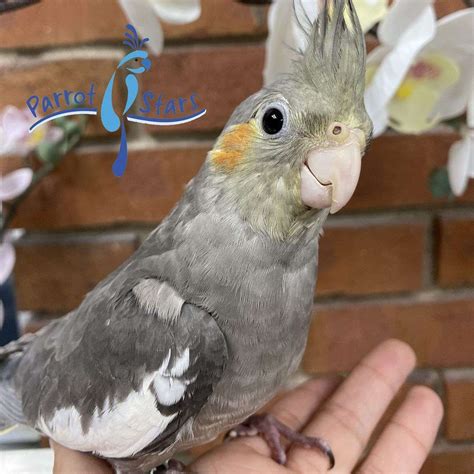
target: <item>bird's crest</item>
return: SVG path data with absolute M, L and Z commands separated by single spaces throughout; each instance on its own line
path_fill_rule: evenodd
M 321 88 L 321 76 L 333 84 L 354 88 L 356 93 L 362 94 L 364 89 L 365 71 L 365 39 L 352 0 L 324 0 L 323 8 L 314 24 L 310 20 L 302 4 L 302 0 L 295 0 L 293 5 L 295 17 L 307 40 L 307 45 L 305 51 L 299 51 L 300 55 L 296 62 L 296 70 L 306 82 L 317 82 L 317 86 Z
M 127 24 L 126 27 L 128 31 L 125 32 L 125 36 L 126 38 L 123 42 L 123 44 L 129 47 L 133 50 L 137 50 L 142 49 L 145 43 L 149 41 L 149 38 L 143 38 L 141 41 L 135 28 L 131 24 Z

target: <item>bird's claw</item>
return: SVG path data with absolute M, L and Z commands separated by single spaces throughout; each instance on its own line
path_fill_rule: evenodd
M 153 474 L 180 474 L 186 472 L 186 466 L 181 462 L 175 459 L 170 459 L 160 466 L 153 470 Z
M 275 461 L 282 465 L 286 464 L 287 458 L 285 450 L 282 445 L 281 440 L 282 435 L 293 444 L 307 448 L 316 448 L 326 455 L 329 461 L 329 469 L 333 468 L 335 464 L 335 457 L 329 445 L 324 439 L 306 436 L 291 429 L 269 414 L 263 414 L 261 415 L 255 415 L 251 417 L 242 424 L 229 431 L 226 436 L 226 440 L 242 437 L 261 435 L 267 443 L 271 451 L 272 457 Z

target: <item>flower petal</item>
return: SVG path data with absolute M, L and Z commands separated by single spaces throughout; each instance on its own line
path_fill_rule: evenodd
M 13 106 L 7 106 L 0 115 L 0 127 L 1 131 L 0 142 L 0 155 L 15 154 L 24 155 L 30 150 L 25 144 L 28 137 L 28 128 L 30 124 L 30 120 L 24 116 L 23 111 Z
M 365 33 L 368 31 L 385 16 L 388 10 L 388 0 L 353 0 L 354 5 L 356 9 L 362 29 Z
M 399 0 L 381 23 L 379 30 L 383 32 L 384 44 L 374 50 L 368 59 L 368 64 L 375 64 L 376 59 L 383 58 L 379 66 L 366 90 L 365 97 L 365 102 L 368 113 L 375 125 L 374 135 L 376 136 L 383 132 L 387 124 L 383 122 L 387 116 L 386 109 L 390 101 L 395 94 L 407 73 L 414 59 L 422 48 L 435 36 L 436 18 L 433 8 L 428 0 Z
M 9 243 L 2 243 L 0 246 L 0 284 L 4 283 L 10 275 L 13 269 L 15 261 L 15 251 L 13 246 Z
M 379 27 L 377 32 L 379 40 L 382 44 L 393 47 L 400 43 L 402 36 L 409 30 L 413 30 L 413 25 L 422 21 L 424 25 L 428 26 L 434 31 L 434 23 L 432 26 L 425 22 L 426 11 L 430 11 L 434 14 L 432 6 L 434 0 L 395 0 Z
M 146 45 L 154 55 L 160 54 L 163 49 L 164 38 L 162 28 L 159 20 L 156 15 L 152 6 L 148 1 L 142 0 L 118 0 L 128 19 L 138 30 L 142 37 L 146 37 L 150 38 Z
M 469 171 L 470 164 L 474 162 L 474 137 L 467 136 L 462 140 L 457 142 L 452 145 L 449 152 L 448 165 L 448 173 L 450 185 L 453 192 L 456 196 L 462 195 L 466 189 L 469 178 Z
M 64 135 L 64 130 L 59 127 L 55 126 L 51 126 L 48 130 L 45 139 L 48 143 L 54 143 L 58 142 L 62 139 Z
M 4 242 L 13 243 L 14 243 L 24 236 L 26 231 L 24 230 L 26 229 L 18 228 L 13 228 L 15 229 L 10 229 L 5 232 L 4 237 Z
M 474 49 L 472 45 L 473 37 L 472 33 L 474 22 L 474 8 L 459 11 L 442 18 L 438 23 L 437 33 L 435 37 L 419 55 L 433 52 L 444 55 L 454 61 L 458 66 L 460 70 L 460 76 L 459 80 L 442 94 L 439 101 L 436 106 L 434 114 L 439 116 L 443 120 L 449 119 L 460 115 L 464 113 L 474 78 Z
M 295 18 L 292 3 L 293 2 L 278 0 L 270 6 L 268 17 L 268 27 L 269 33 L 266 42 L 266 52 L 263 76 L 266 85 L 274 81 L 279 75 L 290 72 L 293 60 L 298 56 L 295 51 L 304 50 L 306 46 L 307 39 L 304 33 Z M 314 21 L 317 16 L 318 6 L 314 0 L 300 0 L 295 3 L 295 11 L 300 23 L 304 26 L 309 22 Z
M 435 124 L 439 122 L 439 118 L 437 117 L 430 119 L 434 106 L 439 99 L 439 92 L 423 85 L 419 85 L 413 89 L 409 98 L 405 99 L 393 98 L 388 107 L 389 115 L 389 123 L 392 128 L 402 133 L 409 134 L 420 134 L 432 128 Z
M 16 141 L 23 139 L 28 136 L 30 123 L 31 121 L 25 115 L 23 111 L 13 106 L 7 106 L 2 116 L 2 126 L 5 132 L 11 140 Z
M 33 171 L 29 168 L 23 168 L 16 170 L 3 177 L 0 177 L 0 202 L 10 200 L 20 195 L 27 189 L 31 182 L 33 177 Z
M 183 24 L 190 23 L 197 20 L 201 14 L 201 9 L 200 0 L 149 0 L 156 13 L 164 22 L 174 24 Z
M 468 128 L 473 129 L 474 129 L 474 81 L 472 81 L 470 85 L 470 90 L 468 103 L 467 108 L 467 124 Z

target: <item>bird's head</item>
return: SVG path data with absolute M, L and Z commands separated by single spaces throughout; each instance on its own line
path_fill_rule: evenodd
M 121 68 L 123 66 L 130 72 L 136 74 L 140 74 L 147 71 L 151 69 L 151 62 L 146 51 L 141 50 L 137 50 L 129 53 L 125 56 L 122 59 L 118 64 L 117 69 Z
M 371 135 L 372 125 L 364 107 L 365 51 L 364 37 L 351 0 L 327 0 L 317 20 L 306 29 L 307 45 L 295 63 L 292 72 L 256 93 L 238 106 L 207 158 L 207 166 L 213 185 L 219 188 L 220 198 L 235 206 L 242 216 L 255 229 L 278 239 L 285 239 L 324 217 L 341 209 L 350 200 L 358 181 L 362 158 Z
M 143 49 L 144 44 L 149 40 L 149 38 L 139 39 L 136 29 L 129 23 L 126 28 L 130 31 L 125 33 L 126 39 L 122 42 L 131 49 L 133 50 L 125 55 L 118 64 L 117 69 L 124 67 L 130 72 L 136 74 L 140 74 L 150 70 L 151 66 L 151 61 L 148 56 L 148 52 Z

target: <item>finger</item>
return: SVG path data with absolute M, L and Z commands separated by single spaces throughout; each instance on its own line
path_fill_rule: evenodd
M 343 378 L 336 376 L 323 377 L 311 379 L 291 390 L 286 394 L 271 405 L 267 412 L 275 417 L 290 428 L 294 430 L 300 430 L 310 419 L 319 405 L 325 401 L 341 382 Z
M 274 416 L 280 421 L 292 429 L 299 430 L 306 424 L 316 409 L 335 389 L 342 379 L 339 377 L 325 377 L 312 379 L 290 391 L 272 405 L 269 409 L 264 411 Z M 236 438 L 234 442 L 238 442 L 250 447 L 265 456 L 270 456 L 270 449 L 267 443 L 260 437 Z
M 443 414 L 443 408 L 442 403 L 437 394 L 427 387 L 418 386 L 412 389 L 406 399 L 387 425 L 371 451 L 359 470 L 359 473 L 388 472 L 418 473 L 433 445 Z
M 54 452 L 54 459 L 53 474 L 82 474 L 86 473 L 91 474 L 112 474 L 113 470 L 108 463 L 91 455 L 71 450 L 50 440 L 50 444 Z
M 335 472 L 350 472 L 363 452 L 372 431 L 415 364 L 415 356 L 413 350 L 405 343 L 395 340 L 388 340 L 377 347 L 362 360 L 330 399 L 322 407 L 304 429 L 303 434 L 325 439 L 332 448 L 336 461 Z M 328 459 L 316 449 L 307 449 L 294 446 L 290 451 L 288 466 L 298 472 L 311 473 L 328 469 Z

